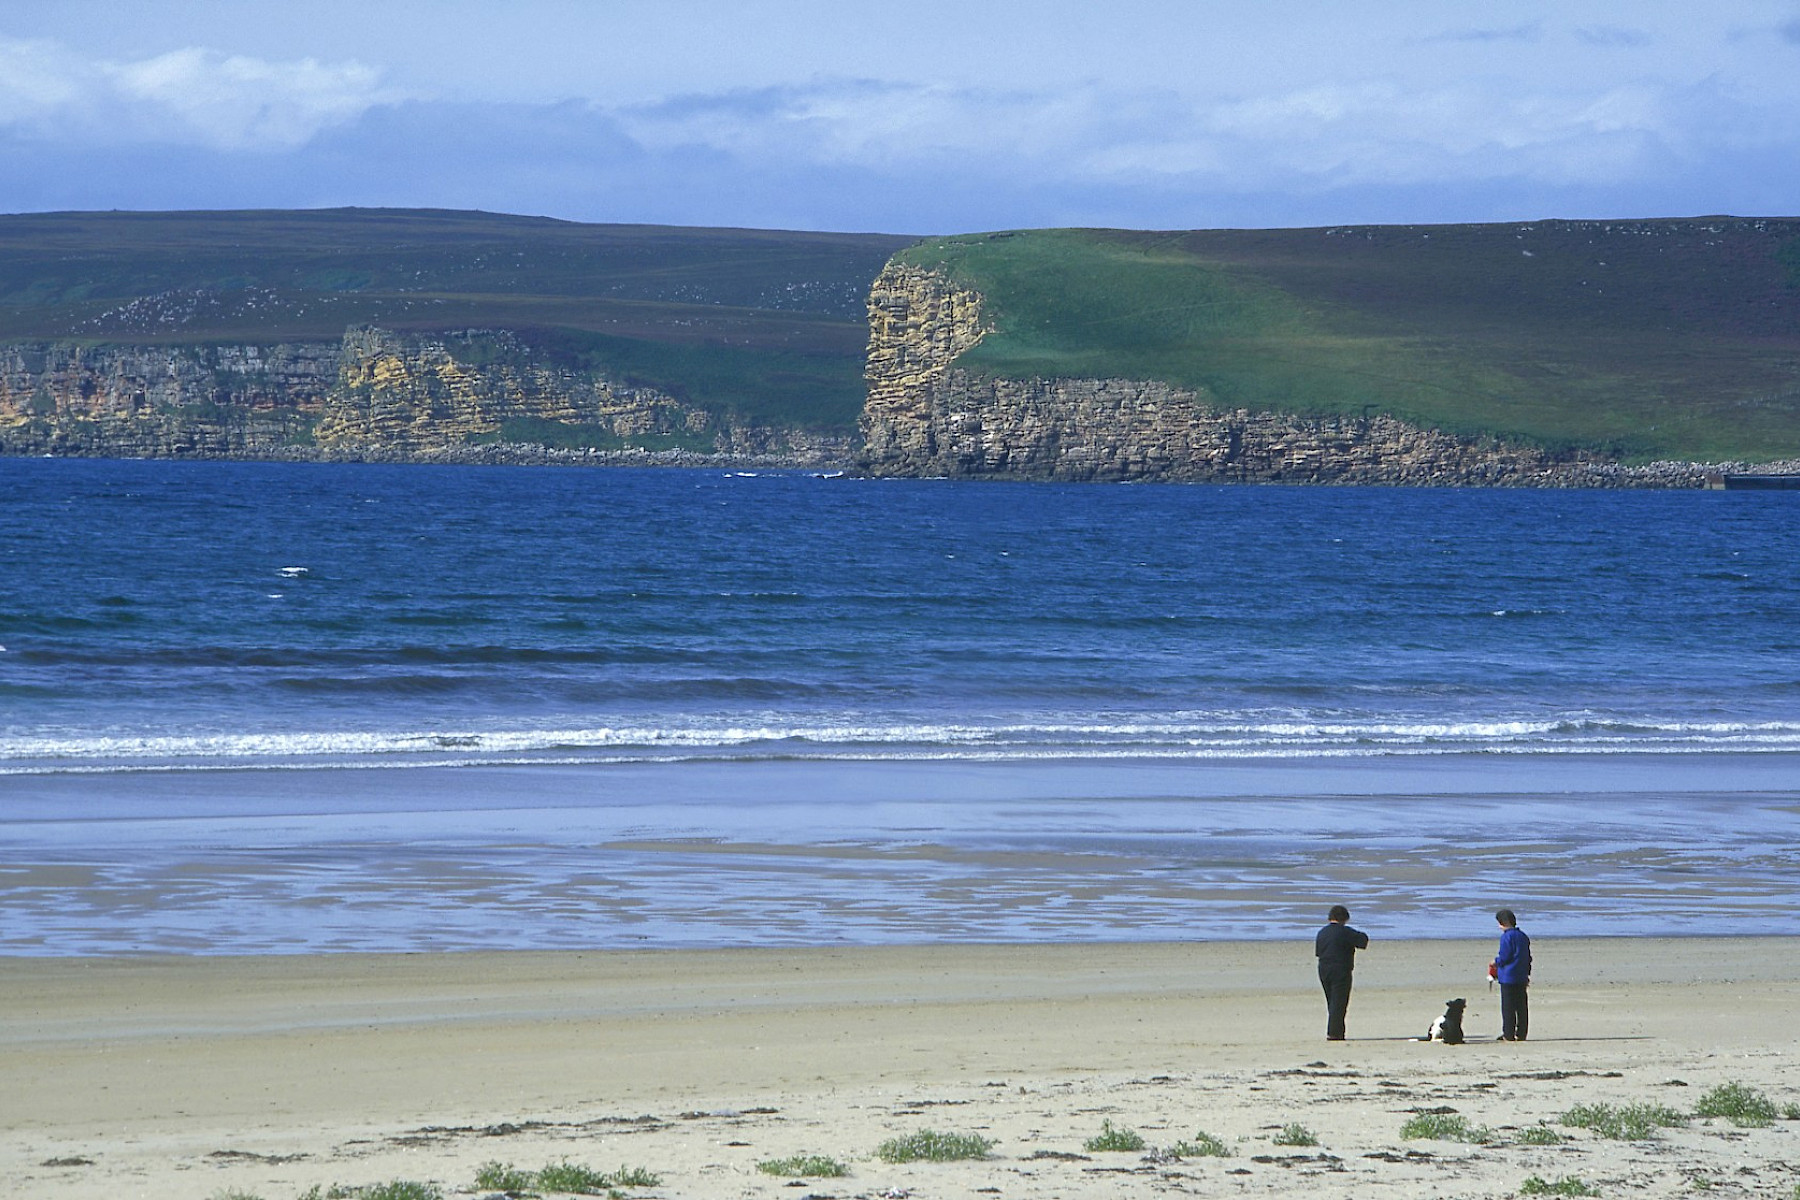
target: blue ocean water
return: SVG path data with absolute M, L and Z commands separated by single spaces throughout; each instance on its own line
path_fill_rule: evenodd
M 875 481 L 721 472 L 8 460 L 0 471 L 0 772 L 181 764 L 269 765 L 718 756 L 946 757 L 1149 756 L 1189 757 L 1800 749 L 1800 523 L 1792 494 L 1077 486 Z
M 1295 935 L 1341 898 L 1382 936 L 1486 936 L 1496 902 L 1530 913 L 1533 932 L 1769 932 L 1800 898 L 1800 495 L 1757 493 L 1254 488 L 873 481 L 777 472 L 0 460 L 0 952 L 63 954 Z

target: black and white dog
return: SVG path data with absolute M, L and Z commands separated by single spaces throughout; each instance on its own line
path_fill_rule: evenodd
M 1465 1043 L 1462 1022 L 1467 1000 L 1459 998 L 1447 1001 L 1445 1013 L 1433 1021 L 1426 1035 L 1418 1040 L 1427 1041 L 1440 1041 L 1450 1046 Z

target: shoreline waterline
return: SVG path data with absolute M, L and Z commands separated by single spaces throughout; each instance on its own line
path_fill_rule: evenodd
M 1205 764 L 1106 761 L 1002 763 L 788 761 L 298 772 L 206 772 L 8 779 L 0 895 L 11 916 L 0 954 L 51 956 L 153 952 L 211 954 L 660 947 L 1157 942 L 1201 929 L 1223 939 L 1280 940 L 1312 925 L 1330 902 L 1347 902 L 1378 936 L 1439 938 L 1488 927 L 1495 906 L 1515 907 L 1531 927 L 1558 936 L 1592 935 L 1653 921 L 1665 932 L 1711 937 L 1765 932 L 1800 904 L 1800 805 L 1789 782 L 1800 775 L 1796 755 L 1424 759 Z

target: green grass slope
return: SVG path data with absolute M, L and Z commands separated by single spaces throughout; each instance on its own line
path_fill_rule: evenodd
M 1589 446 L 1626 459 L 1769 460 L 1800 455 L 1800 221 L 1721 218 L 1677 220 L 1162 233 L 1054 229 L 928 240 L 902 251 L 901 261 L 938 268 L 983 294 L 994 331 L 959 364 L 998 377 L 1114 377 L 1152 379 L 1205 389 L 1223 404 L 1259 410 L 1358 414 L 1377 411 L 1457 433 L 1504 435 L 1558 448 Z
M 339 208 L 335 210 L 138 213 L 61 213 L 0 216 L 0 340 L 44 339 L 169 344 L 335 339 L 352 323 L 412 332 L 475 328 L 508 328 L 530 346 L 575 365 L 597 366 L 707 407 L 776 422 L 850 429 L 861 406 L 867 287 L 889 255 L 912 240 L 894 236 L 589 224 L 472 212 Z

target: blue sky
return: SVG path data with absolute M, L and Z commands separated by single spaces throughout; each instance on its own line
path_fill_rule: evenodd
M 1181 228 L 1800 212 L 1800 0 L 1458 4 L 1413 0 L 1231 3 L 782 0 L 455 0 L 111 1 L 7 0 L 0 4 L 0 211 L 392 205 L 487 209 L 586 220 L 924 233 L 1057 225 Z

